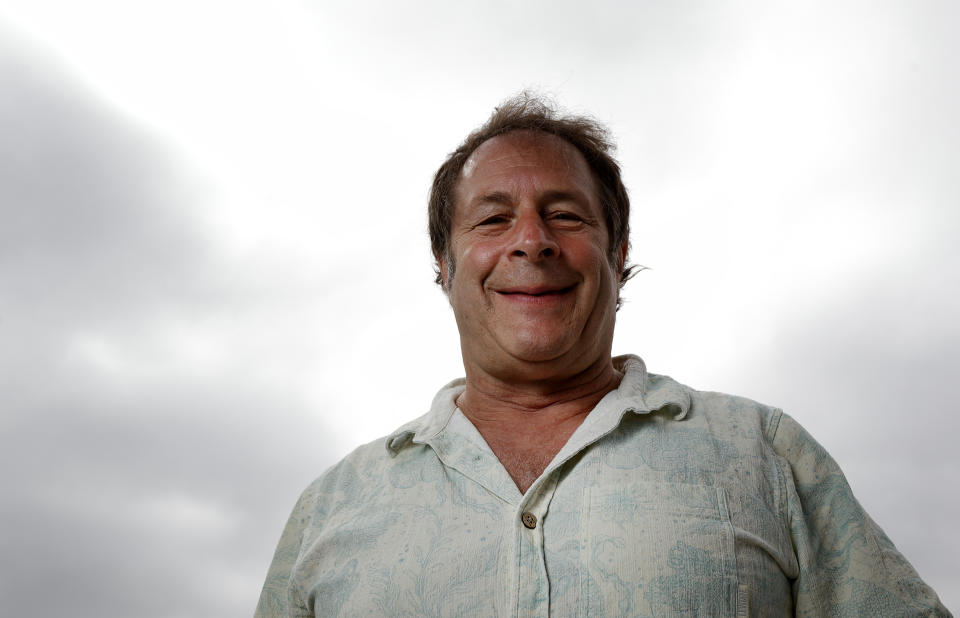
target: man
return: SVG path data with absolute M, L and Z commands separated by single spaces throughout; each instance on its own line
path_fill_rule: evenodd
M 695 391 L 666 377 L 650 374 L 637 356 L 610 357 L 620 288 L 632 272 L 627 265 L 629 203 L 605 130 L 590 119 L 559 117 L 543 102 L 523 95 L 505 103 L 447 159 L 436 175 L 430 202 L 430 229 L 439 282 L 447 294 L 458 325 L 466 377 L 442 388 L 428 413 L 379 441 L 360 447 L 310 485 L 299 500 L 281 538 L 260 599 L 258 616 L 407 615 L 465 616 L 788 615 L 949 615 L 931 590 L 860 507 L 833 459 L 793 420 L 778 410 L 742 398 Z

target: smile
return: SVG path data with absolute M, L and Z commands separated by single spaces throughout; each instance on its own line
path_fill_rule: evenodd
M 567 287 L 561 288 L 534 287 L 528 288 L 513 288 L 501 290 L 495 290 L 498 294 L 511 300 L 525 302 L 549 302 L 563 297 L 574 289 L 575 284 Z

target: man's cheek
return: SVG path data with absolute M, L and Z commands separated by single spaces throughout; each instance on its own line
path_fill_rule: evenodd
M 494 269 L 499 258 L 500 251 L 497 245 L 491 242 L 478 242 L 465 247 L 462 253 L 458 266 L 462 268 L 468 268 L 475 275 L 479 275 L 482 279 Z

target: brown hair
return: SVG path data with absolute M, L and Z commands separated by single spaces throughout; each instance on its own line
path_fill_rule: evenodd
M 620 288 L 634 274 L 636 267 L 618 263 L 618 250 L 629 238 L 629 196 L 621 180 L 619 164 L 611 155 L 615 148 L 607 129 L 597 121 L 587 116 L 560 115 L 552 103 L 525 90 L 497 106 L 486 123 L 468 135 L 462 144 L 448 156 L 435 175 L 430 194 L 428 208 L 431 247 L 435 258 L 449 257 L 449 238 L 453 216 L 455 187 L 463 166 L 472 153 L 484 142 L 499 135 L 520 130 L 538 131 L 557 136 L 572 145 L 583 155 L 591 170 L 598 188 L 608 233 L 610 263 L 620 270 Z M 440 271 L 436 268 L 436 283 L 443 285 Z

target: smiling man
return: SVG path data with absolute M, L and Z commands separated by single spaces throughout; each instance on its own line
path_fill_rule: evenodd
M 381 440 L 362 446 L 317 479 L 301 496 L 282 535 L 260 599 L 259 616 L 398 615 L 477 616 L 672 615 L 950 615 L 857 502 L 834 460 L 794 421 L 779 410 L 742 398 L 698 391 L 648 371 L 637 356 L 610 357 L 620 288 L 633 272 L 627 264 L 629 201 L 604 128 L 588 118 L 559 116 L 544 102 L 523 94 L 505 103 L 446 160 L 436 175 L 429 205 L 431 239 L 439 275 L 459 328 L 465 376 L 439 390 L 428 413 Z
M 602 397 L 616 388 L 623 376 L 610 359 L 619 281 L 627 251 L 626 238 L 611 252 L 603 211 L 590 169 L 583 155 L 563 139 L 540 131 L 518 130 L 488 139 L 471 154 L 453 191 L 454 209 L 448 247 L 437 256 L 442 279 L 459 327 L 467 383 L 456 405 L 480 433 L 522 492 L 526 491 Z

